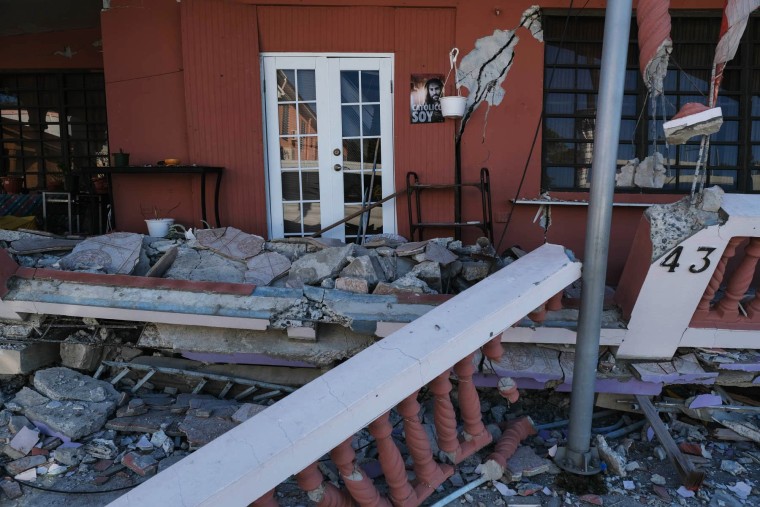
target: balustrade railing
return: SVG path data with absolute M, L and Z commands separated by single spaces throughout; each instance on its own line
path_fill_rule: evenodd
M 451 476 L 457 464 L 492 442 L 492 437 L 483 424 L 479 396 L 472 381 L 474 353 L 482 346 L 484 355 L 497 362 L 503 352 L 500 333 L 551 299 L 556 308 L 559 292 L 580 277 L 580 263 L 569 259 L 562 247 L 546 244 L 388 336 L 114 501 L 113 506 L 177 504 L 178 498 L 182 505 L 231 506 L 237 505 L 278 506 L 275 487 L 294 474 L 298 484 L 318 506 L 418 506 Z M 506 461 L 522 439 L 535 431 L 528 417 L 509 422 L 483 468 L 483 479 L 496 480 L 503 474 Z M 364 427 L 373 435 L 386 486 L 379 489 L 357 463 L 351 440 Z M 430 439 L 420 420 L 418 394 L 426 384 L 433 396 L 435 439 L 445 459 L 433 455 Z M 404 460 L 393 438 L 389 413 L 394 407 L 403 420 L 405 443 L 413 464 L 413 477 L 410 481 Z M 316 461 L 328 455 L 337 468 L 342 485 L 325 480 Z M 502 379 L 498 390 L 507 400 L 516 401 L 517 389 L 512 379 Z M 450 377 L 452 370 L 456 378 L 456 390 L 462 427 L 459 433 Z

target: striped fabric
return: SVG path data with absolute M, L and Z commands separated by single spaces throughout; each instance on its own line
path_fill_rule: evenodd
M 38 194 L 0 194 L 0 216 L 28 216 L 37 214 L 41 207 L 42 201 L 42 196 Z

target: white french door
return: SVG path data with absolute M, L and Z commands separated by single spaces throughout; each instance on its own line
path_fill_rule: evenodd
M 270 238 L 309 235 L 360 210 L 363 204 L 377 201 L 394 192 L 392 132 L 392 57 L 326 56 L 294 56 L 264 55 L 263 60 L 264 90 L 269 196 Z M 353 241 L 361 232 L 361 225 L 365 225 L 368 234 L 397 231 L 394 199 L 379 207 L 327 232 L 325 236 Z

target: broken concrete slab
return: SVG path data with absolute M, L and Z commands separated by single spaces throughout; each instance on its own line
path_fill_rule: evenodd
M 20 486 L 18 482 L 15 481 L 9 477 L 7 477 L 0 482 L 0 488 L 9 500 L 14 500 L 23 496 L 23 493 Z
M 205 250 L 199 251 L 184 247 L 179 249 L 177 257 L 172 265 L 165 274 L 165 278 L 182 280 L 205 281 L 232 283 L 243 283 L 245 279 L 246 266 L 243 262 L 226 258 Z
M 434 261 L 425 261 L 415 265 L 410 274 L 423 281 L 429 287 L 438 293 L 442 292 L 441 268 L 439 263 Z
M 339 277 L 356 278 L 365 280 L 369 287 L 373 287 L 381 280 L 386 278 L 380 265 L 380 261 L 368 255 L 364 255 L 354 258 L 340 273 Z M 380 266 L 380 272 L 377 271 Z
M 11 476 L 15 476 L 25 471 L 44 464 L 47 460 L 45 456 L 30 456 L 15 460 L 5 465 L 6 472 Z
M 446 266 L 459 259 L 457 256 L 445 247 L 435 242 L 431 241 L 427 246 L 424 254 L 426 260 L 436 262 L 444 266 Z
M 643 363 L 633 363 L 631 366 L 636 374 L 642 381 L 649 382 L 659 382 L 669 384 L 692 384 L 697 383 L 707 385 L 714 384 L 715 380 L 718 376 L 718 372 L 706 372 L 700 365 L 695 355 L 692 353 L 674 358 L 671 362 Z
M 227 227 L 218 229 L 201 229 L 196 232 L 196 237 L 198 244 L 228 258 L 235 260 L 244 261 L 261 253 L 265 240 L 261 237 L 243 232 L 233 227 Z
M 395 251 L 396 255 L 402 257 L 408 257 L 416 255 L 424 252 L 427 245 L 429 241 L 422 241 L 420 242 L 409 242 L 398 246 Z
M 369 294 L 369 284 L 367 280 L 362 278 L 348 277 L 340 277 L 335 280 L 335 289 L 358 294 Z
M 22 238 L 11 242 L 9 249 L 11 253 L 22 255 L 28 255 L 38 253 L 57 251 L 70 251 L 83 241 L 82 240 L 55 238 L 38 237 L 32 238 Z
M 291 262 L 287 257 L 276 252 L 264 252 L 246 261 L 247 270 L 244 275 L 245 282 L 263 286 L 268 285 L 274 280 L 287 273 L 291 266 Z
M 64 341 L 60 345 L 61 363 L 64 367 L 91 372 L 95 371 L 99 365 L 103 357 L 104 349 L 101 345 L 97 345 Z
M 525 446 L 520 446 L 508 461 L 505 473 L 509 480 L 508 482 L 514 482 L 522 480 L 523 477 L 530 477 L 542 474 L 548 472 L 551 466 L 551 462 L 545 458 L 538 456 L 532 448 Z
M 304 285 L 317 285 L 325 279 L 335 277 L 348 263 L 347 256 L 353 256 L 356 248 L 353 244 L 340 247 L 335 247 L 327 248 L 318 252 L 305 255 L 292 263 L 288 279 L 288 285 L 292 287 L 296 287 Z
M 195 450 L 205 445 L 224 433 L 236 426 L 238 424 L 230 419 L 218 417 L 198 417 L 191 415 L 186 415 L 179 425 L 179 428 L 187 437 L 190 450 Z
M 130 433 L 153 433 L 165 428 L 164 431 L 171 436 L 180 436 L 181 432 L 177 428 L 182 416 L 167 410 L 149 410 L 147 413 L 136 416 L 129 416 L 110 419 L 105 425 L 106 429 Z
M 62 446 L 54 449 L 52 456 L 54 460 L 63 465 L 68 466 L 77 466 L 82 460 L 84 458 L 85 452 L 81 446 L 77 447 L 68 447 Z
M 55 367 L 38 371 L 34 377 L 34 387 L 43 395 L 54 400 L 75 400 L 87 402 L 104 402 L 108 404 L 112 404 L 114 408 L 120 398 L 119 394 L 111 384 L 63 367 Z
M 490 266 L 488 263 L 481 261 L 463 261 L 462 266 L 461 275 L 466 281 L 471 282 L 479 281 L 488 276 L 490 270 Z
M 131 274 L 137 264 L 142 246 L 142 236 L 138 234 L 119 232 L 90 238 L 77 245 L 71 253 L 60 260 L 61 268 L 68 270 L 103 272 L 110 274 Z
M 0 374 L 10 375 L 23 374 L 29 373 L 39 368 L 56 362 L 60 360 L 58 344 L 46 342 L 37 342 L 33 343 L 6 343 L 0 344 Z

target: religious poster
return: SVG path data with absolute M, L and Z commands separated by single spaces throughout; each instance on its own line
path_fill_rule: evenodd
M 412 124 L 443 122 L 444 120 L 441 109 L 440 99 L 443 93 L 443 74 L 411 74 L 411 93 L 410 93 L 411 105 L 410 112 Z

